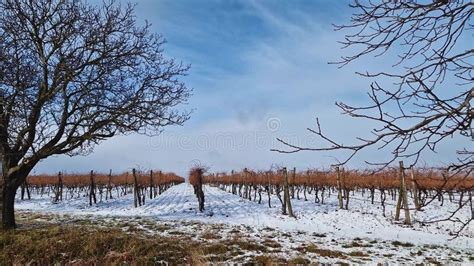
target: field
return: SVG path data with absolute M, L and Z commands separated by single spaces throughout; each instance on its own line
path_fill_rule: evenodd
M 365 263 L 369 262 L 420 263 L 472 262 L 474 247 L 474 231 L 471 224 L 463 225 L 472 218 L 472 197 L 468 188 L 473 183 L 471 178 L 452 178 L 447 186 L 436 172 L 414 171 L 419 184 L 407 182 L 410 216 L 412 225 L 406 225 L 402 219 L 398 221 L 394 218 L 398 201 L 399 184 L 396 172 L 386 173 L 386 178 L 366 176 L 352 172 L 329 172 L 274 172 L 258 173 L 247 170 L 227 175 L 215 174 L 203 176 L 205 203 L 205 211 L 199 212 L 197 199 L 192 185 L 169 173 L 168 182 L 160 182 L 153 173 L 136 173 L 136 183 L 133 174 L 123 174 L 110 178 L 111 194 L 105 195 L 109 188 L 109 178 L 102 177 L 103 182 L 95 181 L 96 203 L 90 204 L 90 182 L 76 180 L 91 180 L 87 174 L 75 179 L 66 175 L 61 178 L 65 188 L 61 200 L 57 200 L 58 182 L 57 176 L 31 177 L 29 187 L 31 200 L 17 196 L 16 207 L 30 223 L 66 224 L 74 226 L 92 225 L 101 228 L 113 228 L 130 236 L 136 236 L 174 241 L 190 246 L 181 257 L 163 254 L 157 246 L 145 256 L 164 262 L 260 262 L 264 264 L 274 262 Z M 279 189 L 282 179 L 286 176 L 289 180 L 287 188 L 295 218 L 282 214 L 282 205 Z M 136 261 L 144 254 L 131 254 L 123 260 Z M 414 205 L 414 195 L 419 195 L 421 202 L 418 210 Z M 104 255 L 116 254 L 113 249 L 104 251 Z M 141 206 L 136 206 L 137 196 L 143 200 Z M 445 220 L 452 211 L 456 211 L 451 219 Z M 383 205 L 380 199 L 382 193 L 386 193 Z M 340 209 L 339 186 L 343 205 Z M 418 193 L 412 193 L 414 186 L 418 187 Z M 363 180 L 365 185 L 355 185 Z M 123 181 L 114 183 L 114 179 Z M 404 211 L 399 217 L 404 218 Z

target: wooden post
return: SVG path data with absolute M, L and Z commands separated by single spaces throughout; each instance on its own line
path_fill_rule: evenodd
M 21 200 L 24 200 L 25 189 L 25 185 L 26 179 L 25 182 L 22 183 L 21 188 Z
M 59 179 L 59 200 L 62 201 L 63 197 L 63 180 L 62 175 L 60 172 Z
M 139 199 L 138 182 L 136 174 L 136 169 L 134 168 L 133 167 L 132 172 L 134 180 L 134 191 L 133 189 L 134 197 L 134 206 L 135 208 L 138 207 L 139 201 L 138 203 Z
M 203 169 L 201 168 L 195 168 L 191 171 L 189 180 L 192 185 L 194 190 L 194 194 L 196 195 L 198 202 L 199 211 L 202 212 L 204 211 L 204 203 L 205 199 L 203 189 L 202 190 L 203 184 Z
M 158 195 L 158 188 L 160 184 L 159 178 L 160 174 L 160 170 L 159 172 L 159 175 L 157 181 L 155 182 L 154 183 L 153 195 L 155 199 Z
M 339 167 L 336 167 L 337 179 L 338 197 L 339 209 L 343 209 L 343 204 L 342 191 L 341 176 Z
M 29 200 L 31 200 L 31 196 L 29 188 L 28 180 L 26 180 L 25 183 L 26 191 L 28 199 Z M 0 167 L 1 169 L 1 165 Z
M 410 215 L 409 206 L 408 202 L 406 185 L 405 176 L 403 165 L 403 163 L 404 162 L 400 161 L 400 166 L 402 169 L 402 178 L 401 182 L 402 186 L 402 192 L 404 205 L 405 215 L 405 224 L 410 225 L 411 225 L 411 219 Z
M 411 167 L 411 171 L 410 172 L 411 176 L 411 180 L 413 188 L 412 190 L 413 194 L 414 202 L 416 210 L 421 210 L 421 205 L 419 201 L 418 194 L 418 189 L 415 176 L 414 169 L 415 168 Z
M 89 205 L 92 206 L 92 203 L 96 203 L 95 186 L 94 178 L 93 176 L 94 174 L 92 169 L 90 172 L 90 186 L 89 201 Z
M 162 176 L 162 172 L 160 169 L 159 174 L 159 178 L 158 185 L 159 183 L 158 187 L 159 185 L 158 194 L 161 195 L 162 193 L 162 188 L 161 184 Z
M 283 215 L 287 215 L 287 209 L 286 204 L 287 200 L 286 199 L 285 184 L 285 178 L 286 168 L 283 168 L 282 171 L 283 177 L 281 187 L 282 185 L 283 199 L 284 200 L 281 200 L 279 187 L 277 187 L 277 195 L 280 200 L 282 204 L 282 213 Z
M 153 179 L 153 170 L 150 170 L 150 183 L 149 190 L 150 188 L 149 197 L 151 200 L 153 197 L 153 190 L 154 186 Z
M 249 193 L 249 185 L 247 184 L 248 180 L 248 172 L 247 168 L 244 168 L 244 181 L 245 185 L 244 190 L 244 199 L 250 199 L 251 201 L 251 195 Z
M 27 195 L 28 201 L 29 199 L 30 201 L 31 197 L 27 180 L 28 178 L 22 183 L 21 188 L 21 200 L 25 200 L 24 199 L 25 192 Z
M 350 198 L 349 193 L 350 192 L 348 186 L 346 184 L 346 177 L 344 169 L 342 169 L 341 180 L 343 190 L 344 194 L 345 204 L 345 209 L 348 210 L 349 198 Z
M 386 216 L 385 213 L 385 205 L 386 195 L 384 189 L 381 189 L 380 194 L 381 203 L 383 212 L 383 216 L 385 217 Z
M 400 218 L 400 210 L 402 205 L 401 188 L 399 188 L 398 191 L 398 197 L 396 207 L 395 216 L 394 218 L 397 222 Z M 391 192 L 395 194 L 395 191 Z M 400 174 L 399 175 L 400 177 Z
M 54 202 L 58 202 L 58 201 L 62 200 L 63 185 L 62 182 L 62 174 L 60 171 L 58 174 L 58 183 L 56 185 L 56 190 Z
M 231 187 L 232 194 L 236 195 L 237 192 L 236 188 L 236 184 L 234 182 L 234 170 L 231 170 L 231 178 L 232 182 Z
M 295 197 L 295 187 L 296 171 L 296 167 L 293 168 L 291 183 L 291 198 L 294 199 Z
M 107 199 L 107 194 L 109 195 L 109 199 L 113 199 L 112 192 L 111 180 L 112 178 L 112 169 L 109 169 L 108 182 L 108 186 L 106 196 L 106 201 Z
M 53 189 L 54 187 L 54 197 L 53 202 L 55 202 L 59 201 L 59 187 L 61 172 L 58 172 L 58 180 L 56 184 L 55 182 Z
M 307 185 L 310 184 L 310 173 L 308 169 L 307 172 L 307 176 L 304 186 L 304 200 L 307 201 L 308 201 L 307 196 Z M 310 192 L 311 194 L 311 191 Z
M 27 178 L 24 183 L 25 188 L 28 200 L 31 200 L 31 196 L 29 188 L 28 179 L 29 178 Z
M 204 199 L 203 184 L 203 170 L 201 169 L 199 170 L 198 181 L 198 195 L 199 211 L 202 212 L 204 211 L 204 203 L 205 197 Z
M 471 219 L 474 219 L 474 213 L 473 202 L 472 191 L 470 191 L 468 192 L 470 204 L 471 214 Z
M 286 168 L 287 167 L 283 168 L 284 174 L 284 196 L 286 208 L 288 209 L 288 215 L 291 217 L 295 218 L 295 216 L 293 212 L 291 202 L 289 189 L 288 178 L 288 172 Z
M 286 206 L 286 199 L 284 198 L 285 196 L 283 195 L 283 201 L 280 194 L 281 190 L 280 189 L 280 185 L 276 185 L 276 190 L 275 192 L 277 197 L 282 205 L 282 213 L 283 215 L 287 215 Z M 282 189 L 284 187 L 282 183 L 281 185 Z M 284 188 L 283 190 L 283 194 L 284 194 Z
M 399 161 L 399 175 L 400 183 L 399 196 L 396 209 L 395 220 L 399 220 L 400 212 L 401 207 L 403 206 L 405 215 L 405 219 L 404 223 L 408 225 L 411 225 L 411 219 L 410 215 L 409 210 L 407 195 L 405 179 L 404 168 L 403 161 Z
M 265 187 L 265 190 L 267 194 L 268 198 L 268 205 L 270 209 L 271 207 L 271 201 L 270 188 L 269 190 L 270 185 L 268 183 Z

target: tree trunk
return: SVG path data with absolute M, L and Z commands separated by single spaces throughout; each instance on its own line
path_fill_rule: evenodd
M 2 187 L 2 198 L 0 204 L 0 206 L 2 210 L 1 220 L 2 228 L 5 229 L 13 229 L 16 227 L 14 211 L 14 204 L 15 196 L 17 188 L 3 184 Z
M 0 204 L 1 213 L 0 222 L 2 229 L 13 229 L 16 227 L 14 211 L 15 196 L 18 189 L 22 183 L 26 181 L 26 178 L 31 170 L 32 168 L 26 167 L 17 171 L 13 174 L 8 177 L 5 173 L 9 172 L 6 167 L 3 161 L 2 161 L 3 157 L 0 149 L 0 162 L 2 162 L 2 166 L 0 169 L 0 189 L 1 193 Z

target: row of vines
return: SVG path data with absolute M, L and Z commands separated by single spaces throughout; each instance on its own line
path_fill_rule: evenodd
M 146 198 L 152 199 L 156 197 L 172 186 L 185 182 L 183 178 L 173 173 L 164 173 L 161 171 L 138 171 L 133 168 L 132 172 L 126 172 L 118 174 L 112 174 L 112 170 L 108 174 L 91 172 L 87 174 L 65 174 L 60 172 L 56 175 L 30 175 L 21 187 L 21 199 L 31 199 L 32 192 L 43 197 L 51 197 L 53 202 L 76 198 L 87 198 L 90 206 L 106 200 L 123 197 L 129 194 L 133 193 L 135 207 L 144 205 Z
M 316 170 L 298 171 L 294 169 L 289 170 L 285 168 L 269 171 L 253 171 L 246 169 L 238 172 L 224 173 L 211 173 L 204 176 L 203 183 L 215 186 L 246 199 L 262 203 L 262 192 L 271 209 L 271 196 L 277 197 L 282 207 L 282 213 L 294 216 L 290 199 L 304 200 L 322 204 L 332 195 L 337 196 L 339 209 L 349 209 L 351 200 L 359 200 L 368 201 L 372 204 L 378 204 L 382 206 L 383 215 L 386 216 L 386 205 L 395 205 L 395 219 L 400 220 L 400 211 L 404 211 L 406 224 L 411 224 L 410 215 L 410 210 L 419 210 L 436 200 L 442 206 L 446 200 L 455 203 L 457 210 L 466 207 L 471 209 L 471 221 L 474 217 L 472 194 L 474 186 L 474 176 L 462 173 L 449 176 L 444 172 L 434 169 L 405 169 L 401 161 L 399 167 L 377 172 L 354 170 L 345 170 L 341 168 L 336 168 L 329 170 Z M 393 201 L 396 203 L 388 203 L 388 199 Z

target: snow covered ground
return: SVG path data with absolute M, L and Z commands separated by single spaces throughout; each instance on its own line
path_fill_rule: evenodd
M 109 218 L 122 218 L 126 219 L 137 217 L 159 221 L 196 221 L 208 224 L 225 224 L 228 228 L 243 227 L 260 232 L 270 228 L 282 232 L 288 232 L 295 237 L 297 241 L 306 243 L 314 240 L 314 236 L 324 235 L 328 239 L 336 240 L 340 242 L 350 242 L 354 239 L 363 239 L 370 241 L 390 243 L 394 241 L 413 243 L 418 246 L 434 245 L 444 247 L 446 252 L 450 250 L 456 253 L 462 252 L 461 258 L 470 253 L 474 253 L 474 232 L 472 224 L 464 229 L 461 236 L 454 239 L 450 232 L 456 229 L 456 225 L 449 222 L 435 223 L 423 225 L 418 222 L 448 215 L 455 205 L 446 200 L 442 206 L 435 202 L 420 212 L 412 213 L 415 223 L 412 228 L 393 221 L 394 203 L 387 198 L 387 217 L 383 217 L 380 204 L 371 204 L 367 194 L 364 199 L 360 193 L 352 196 L 349 206 L 349 210 L 338 210 L 336 195 L 332 194 L 330 198 L 325 198 L 324 204 L 314 204 L 314 195 L 308 195 L 308 201 L 292 199 L 293 209 L 297 218 L 295 219 L 281 214 L 281 206 L 276 196 L 272 197 L 272 208 L 268 207 L 266 195 L 262 194 L 262 204 L 244 199 L 215 187 L 205 186 L 206 209 L 204 213 L 197 212 L 197 201 L 191 185 L 184 183 L 171 188 L 158 197 L 151 200 L 147 199 L 145 206 L 133 208 L 133 194 L 101 202 L 89 208 L 88 198 L 84 197 L 66 200 L 53 204 L 50 197 L 34 195 L 31 200 L 23 200 L 17 199 L 16 206 L 18 210 L 57 214 L 66 214 L 74 216 Z M 470 209 L 464 208 L 458 215 L 465 218 L 471 216 Z M 287 244 L 291 249 L 295 242 L 291 240 Z M 336 247 L 334 243 L 325 243 Z M 443 253 L 443 247 L 439 252 Z

